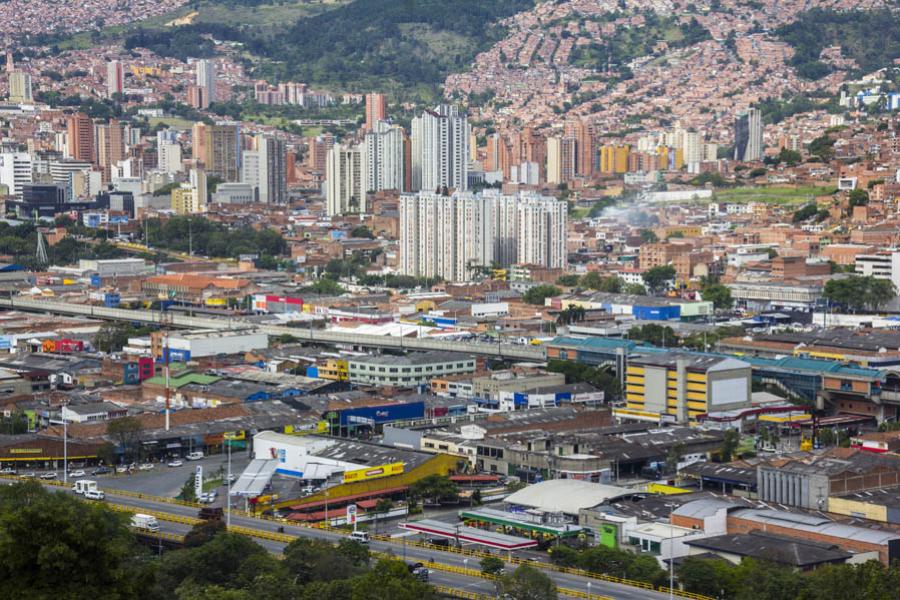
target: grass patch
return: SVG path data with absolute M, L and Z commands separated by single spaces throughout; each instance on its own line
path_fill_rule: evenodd
M 777 204 L 795 204 L 809 202 L 817 196 L 830 194 L 834 192 L 834 187 L 806 186 L 793 187 L 783 186 L 771 186 L 769 187 L 744 187 L 716 190 L 715 195 L 717 201 L 731 203 L 763 202 Z

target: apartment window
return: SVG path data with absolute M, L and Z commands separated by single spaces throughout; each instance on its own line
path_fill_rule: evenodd
M 464 363 L 457 363 L 456 367 L 457 369 L 461 369 L 464 368 Z
M 390 368 L 389 371 L 391 373 L 397 373 L 398 371 L 398 369 L 396 368 Z
M 422 368 L 420 367 L 416 367 L 415 370 L 416 373 L 420 373 L 422 372 Z

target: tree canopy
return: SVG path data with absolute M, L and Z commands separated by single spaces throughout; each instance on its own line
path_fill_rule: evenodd
M 555 286 L 547 284 L 543 284 L 529 289 L 523 296 L 524 302 L 535 305 L 544 305 L 546 298 L 558 296 L 562 293 L 561 289 Z
M 831 279 L 826 283 L 823 294 L 825 298 L 841 307 L 853 312 L 866 311 L 877 311 L 896 296 L 896 289 L 890 280 L 876 278 L 872 276 L 861 276 L 851 275 L 845 278 Z
M 670 265 L 664 265 L 653 267 L 644 272 L 643 279 L 648 290 L 654 294 L 659 294 L 667 289 L 676 276 L 676 271 L 674 267 Z

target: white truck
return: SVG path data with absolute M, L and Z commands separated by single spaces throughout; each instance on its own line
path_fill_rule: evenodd
M 159 531 L 159 524 L 155 516 L 145 514 L 137 513 L 132 516 L 131 522 L 131 526 L 138 529 L 149 531 L 154 533 Z
M 96 481 L 92 480 L 77 480 L 73 486 L 72 489 L 75 493 L 83 495 L 90 491 L 96 491 L 99 489 Z

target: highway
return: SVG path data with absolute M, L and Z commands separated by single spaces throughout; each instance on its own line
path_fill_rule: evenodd
M 479 575 L 478 557 L 426 548 L 404 543 L 401 538 L 390 541 L 374 540 L 369 544 L 372 551 L 384 554 L 393 554 L 399 559 L 411 562 L 421 562 L 429 566 L 432 572 L 430 583 L 483 594 L 495 594 L 494 582 Z M 292 525 L 286 522 L 266 520 L 234 511 L 231 520 L 231 527 L 234 532 L 254 537 L 268 551 L 280 554 L 288 543 L 295 537 L 308 537 L 336 542 L 347 536 L 339 532 Z M 163 532 L 183 535 L 198 521 L 196 507 L 162 501 L 158 499 L 121 494 L 107 488 L 107 502 L 113 509 L 148 513 L 157 516 Z M 592 596 L 598 600 L 605 597 L 617 600 L 662 600 L 669 597 L 668 593 L 634 587 L 572 573 L 544 570 L 562 591 L 562 595 L 572 597 L 586 597 L 589 582 Z M 55 490 L 60 487 L 47 485 Z M 283 526 L 283 533 L 277 530 Z M 508 569 L 516 568 L 509 564 Z
M 217 329 L 252 328 L 271 335 L 290 335 L 302 341 L 336 344 L 346 344 L 358 347 L 461 352 L 523 361 L 544 362 L 544 348 L 517 344 L 435 340 L 346 333 L 330 330 L 305 329 L 273 325 L 261 325 L 233 317 L 200 317 L 150 310 L 135 310 L 76 304 L 47 300 L 35 300 L 12 297 L 0 299 L 0 307 L 26 311 L 155 324 L 162 324 L 191 329 Z

